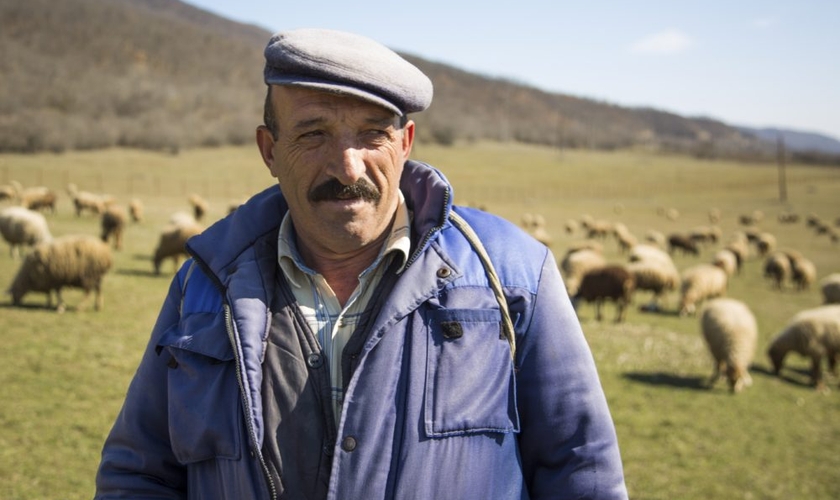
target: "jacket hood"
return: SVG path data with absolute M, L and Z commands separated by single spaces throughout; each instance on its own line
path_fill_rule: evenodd
M 282 220 L 288 210 L 288 206 L 278 185 L 272 185 L 254 196 L 232 213 L 213 224 L 200 234 L 189 239 L 186 245 L 189 253 L 200 260 L 224 283 L 228 267 L 258 240 L 269 237 L 276 238 Z M 413 212 L 412 227 L 412 255 L 422 251 L 434 238 L 438 230 L 448 224 L 447 219 L 452 206 L 452 187 L 440 171 L 425 163 L 409 160 L 405 164 L 400 183 L 409 210 Z

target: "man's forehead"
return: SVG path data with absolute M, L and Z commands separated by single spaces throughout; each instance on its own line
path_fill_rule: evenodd
M 387 121 L 392 120 L 397 120 L 398 116 L 390 110 L 354 96 L 335 92 L 314 90 L 309 88 L 290 86 L 273 86 L 271 90 L 273 103 L 280 116 L 292 116 L 329 113 L 335 113 L 345 111 L 351 111 L 365 114 L 367 120 Z

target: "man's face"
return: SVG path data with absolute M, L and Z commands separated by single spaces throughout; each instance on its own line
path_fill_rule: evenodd
M 313 253 L 333 258 L 352 255 L 370 244 L 379 244 L 390 226 L 397 206 L 400 176 L 411 149 L 414 131 L 413 121 L 400 130 L 397 116 L 387 109 L 353 97 L 297 87 L 272 86 L 272 98 L 277 126 L 276 141 L 265 127 L 258 127 L 257 139 L 263 158 L 271 173 L 277 179 L 288 204 L 298 241 L 298 245 L 305 258 Z

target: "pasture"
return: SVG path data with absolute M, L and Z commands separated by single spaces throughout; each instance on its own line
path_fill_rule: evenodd
M 224 216 L 231 205 L 273 182 L 254 147 L 189 150 L 174 156 L 128 150 L 116 150 L 30 155 L 0 155 L 0 185 L 15 179 L 25 186 L 46 185 L 60 194 L 55 214 L 45 214 L 54 236 L 73 233 L 100 234 L 98 216 L 76 216 L 64 187 L 71 181 L 82 190 L 111 194 L 123 206 L 136 197 L 145 205 L 145 220 L 127 227 L 122 250 L 115 252 L 115 265 L 104 282 L 104 311 L 74 310 L 82 293 L 65 290 L 68 311 L 61 315 L 44 307 L 44 294 L 27 294 L 22 307 L 11 307 L 8 294 L 0 298 L 0 499 L 90 499 L 101 446 L 119 409 L 174 271 L 171 262 L 164 262 L 162 275 L 153 275 L 151 259 L 160 230 L 174 211 L 188 211 L 187 196 L 197 192 L 210 203 L 206 224 Z M 700 333 L 698 318 L 677 316 L 677 294 L 667 296 L 663 313 L 642 312 L 639 307 L 650 297 L 638 293 L 624 323 L 613 324 L 613 304 L 605 304 L 605 322 L 594 321 L 594 307 L 583 303 L 578 312 L 597 364 L 618 431 L 629 493 L 632 499 L 834 499 L 840 497 L 840 389 L 838 376 L 827 375 L 828 391 L 818 392 L 808 385 L 808 362 L 794 354 L 788 358 L 782 378 L 773 377 L 765 352 L 768 342 L 796 312 L 821 304 L 819 288 L 774 290 L 762 274 L 763 260 L 753 256 L 730 282 L 728 295 L 746 302 L 759 321 L 759 346 L 751 372 L 754 385 L 733 396 L 722 379 L 713 390 L 703 386 L 713 367 Z M 803 218 L 812 212 L 833 224 L 840 215 L 840 169 L 787 165 L 787 202 L 780 202 L 776 165 L 710 161 L 638 151 L 610 152 L 563 151 L 535 147 L 478 143 L 449 148 L 420 144 L 413 155 L 440 168 L 455 185 L 455 203 L 479 206 L 519 224 L 525 212 L 544 216 L 556 258 L 583 235 L 564 232 L 564 221 L 586 215 L 625 224 L 640 240 L 651 229 L 667 234 L 709 224 L 708 213 L 713 206 L 721 211 L 722 243 L 703 246 L 699 256 L 674 255 L 678 269 L 708 260 L 740 225 L 737 216 L 759 210 L 766 214 L 759 227 L 776 235 L 779 247 L 796 249 L 816 264 L 819 278 L 840 270 L 840 244 L 806 226 Z M 5 291 L 20 264 L 0 245 L 0 283 Z M 613 237 L 602 241 L 607 260 L 624 262 Z M 802 216 L 796 224 L 780 224 L 776 215 L 791 211 Z M 680 212 L 674 221 L 660 214 L 670 207 Z

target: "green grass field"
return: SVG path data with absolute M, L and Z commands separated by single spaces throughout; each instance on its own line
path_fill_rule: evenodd
M 0 499 L 90 499 L 100 450 L 146 342 L 174 269 L 166 262 L 161 276 L 152 275 L 151 256 L 160 230 L 172 212 L 189 210 L 186 197 L 195 191 L 210 202 L 209 222 L 225 215 L 230 205 L 272 182 L 254 147 L 185 151 L 176 156 L 126 150 L 76 152 L 59 155 L 0 155 L 0 183 L 17 180 L 25 186 L 46 185 L 60 192 L 57 212 L 46 215 L 54 235 L 100 232 L 97 216 L 76 217 L 64 189 L 70 181 L 83 190 L 112 194 L 121 204 L 138 197 L 145 204 L 145 221 L 127 227 L 123 250 L 115 253 L 115 267 L 106 278 L 104 311 L 75 311 L 81 292 L 65 291 L 69 309 L 63 315 L 44 308 L 44 295 L 27 295 L 23 307 L 11 308 L 8 294 L 0 298 Z M 695 318 L 630 310 L 625 323 L 595 322 L 593 306 L 584 304 L 578 312 L 593 351 L 618 431 L 629 492 L 633 499 L 835 499 L 840 497 L 840 391 L 837 376 L 827 376 L 830 391 L 820 393 L 807 385 L 807 361 L 792 355 L 781 379 L 771 376 L 765 350 L 770 339 L 798 311 L 821 304 L 817 285 L 805 291 L 774 290 L 762 276 L 762 260 L 753 257 L 730 283 L 728 295 L 746 302 L 757 316 L 760 332 L 759 347 L 752 370 L 753 386 L 732 396 L 722 380 L 712 391 L 702 386 L 713 368 Z M 840 216 L 840 169 L 788 165 L 786 203 L 780 202 L 776 165 L 707 161 L 642 152 L 597 152 L 563 151 L 517 145 L 475 144 L 449 148 L 420 145 L 413 156 L 439 167 L 454 184 L 456 202 L 481 207 L 518 223 L 526 212 L 545 216 L 556 256 L 582 235 L 563 233 L 564 221 L 585 215 L 622 222 L 641 239 L 651 228 L 666 234 L 708 224 L 709 208 L 719 208 L 724 241 L 739 228 L 737 216 L 760 210 L 766 215 L 759 227 L 776 235 L 781 247 L 797 249 L 816 264 L 819 277 L 840 271 L 840 245 L 800 223 L 781 225 L 775 217 L 781 212 L 814 213 L 832 222 Z M 3 243 L 0 247 L 0 284 L 5 289 L 18 267 Z M 705 247 L 699 257 L 674 256 L 679 268 L 710 260 L 718 245 Z M 623 261 L 613 239 L 603 242 L 608 261 Z M 659 215 L 662 208 L 676 208 L 681 216 L 674 221 Z M 666 307 L 675 308 L 677 296 L 667 296 Z M 614 310 L 608 303 L 604 316 L 611 320 Z M 636 307 L 649 298 L 638 294 Z

